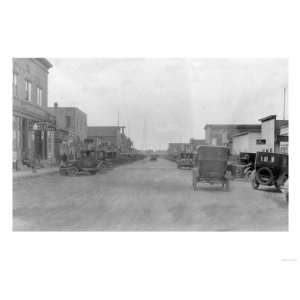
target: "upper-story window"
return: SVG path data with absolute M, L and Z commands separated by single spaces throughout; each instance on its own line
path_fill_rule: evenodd
M 42 96 L 43 92 L 42 94 L 42 89 L 38 87 L 37 88 L 37 104 L 40 106 L 42 106 L 42 98 L 43 94 Z
M 71 117 L 70 116 L 66 116 L 66 126 L 67 128 L 71 126 Z
M 32 101 L 32 85 L 30 81 L 26 80 L 25 81 L 25 99 L 28 101 Z
M 18 74 L 14 72 L 13 75 L 13 96 L 17 97 L 15 96 L 17 96 L 17 92 L 18 78 Z

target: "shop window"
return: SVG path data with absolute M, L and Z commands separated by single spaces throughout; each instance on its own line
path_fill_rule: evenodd
M 31 102 L 32 100 L 32 85 L 30 81 L 26 80 L 25 81 L 25 98 L 26 100 Z
M 37 88 L 37 104 L 40 106 L 42 106 L 42 89 L 38 87 Z

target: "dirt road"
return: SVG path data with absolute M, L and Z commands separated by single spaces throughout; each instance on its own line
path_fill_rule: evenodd
M 162 159 L 153 162 L 146 160 L 120 166 L 103 174 L 92 176 L 83 175 L 75 177 L 64 177 L 56 173 L 33 178 L 18 180 L 14 181 L 13 222 L 13 229 L 17 231 L 27 230 L 38 231 L 130 231 L 134 230 L 143 231 L 155 230 L 164 231 L 282 231 L 288 230 L 288 207 L 281 195 L 273 190 L 257 191 L 252 189 L 249 183 L 236 181 L 232 182 L 230 192 L 225 192 L 220 186 L 203 184 L 198 192 L 192 190 L 191 170 L 177 170 L 175 163 Z

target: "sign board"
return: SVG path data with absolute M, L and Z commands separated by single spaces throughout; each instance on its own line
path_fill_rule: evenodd
M 264 139 L 257 139 L 256 142 L 257 145 L 265 145 L 266 144 L 266 140 Z
M 56 129 L 55 124 L 54 124 L 50 122 L 44 121 L 37 121 L 31 120 L 31 122 L 29 124 L 29 129 L 35 131 L 39 130 L 42 131 L 55 131 Z

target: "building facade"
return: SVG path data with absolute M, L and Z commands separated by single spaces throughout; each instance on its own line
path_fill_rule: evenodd
M 13 58 L 13 83 L 12 87 L 13 95 L 13 163 L 16 169 L 23 167 L 27 161 L 37 160 L 51 163 L 54 158 L 54 140 L 55 118 L 47 111 L 48 99 L 48 73 L 52 65 L 46 58 Z
M 124 127 L 114 126 L 92 126 L 88 127 L 87 136 L 88 144 L 90 148 L 97 150 L 102 150 L 115 152 L 119 153 L 124 152 L 129 152 L 129 149 L 127 149 L 129 146 L 127 138 L 124 133 Z M 130 148 L 133 147 L 131 143 Z
M 199 146 L 204 145 L 206 145 L 206 140 L 204 139 L 195 139 L 191 138 L 190 141 L 190 147 L 192 152 L 193 150 L 193 152 L 197 150 Z
M 191 152 L 191 147 L 190 143 L 169 143 L 168 146 L 168 154 L 171 155 L 176 155 L 180 153 L 181 152 Z
M 288 140 L 288 136 L 281 135 L 280 130 L 280 128 L 284 126 L 288 126 L 288 121 L 286 120 L 277 120 L 276 115 L 271 115 L 264 118 L 260 119 L 261 123 L 261 141 L 264 146 L 262 151 L 265 151 L 279 153 L 281 152 L 280 147 L 281 142 L 287 142 Z
M 232 149 L 233 136 L 243 132 L 252 131 L 258 131 L 262 128 L 260 124 L 208 124 L 204 126 L 205 132 L 205 140 L 208 145 L 226 146 Z
M 283 153 L 288 154 L 288 148 L 289 140 L 288 142 L 289 136 L 288 123 L 284 124 L 283 123 L 280 127 L 280 136 L 282 137 L 280 143 L 280 152 Z M 284 137 L 286 138 L 283 138 Z
M 261 138 L 261 132 L 259 131 L 257 132 L 243 132 L 239 134 L 233 136 L 232 143 L 232 154 L 234 155 L 238 155 L 241 153 L 239 152 L 255 153 L 263 150 L 264 145 L 261 145 L 259 142 Z
M 59 159 L 64 153 L 70 157 L 70 159 L 75 158 L 79 155 L 80 151 L 84 148 L 84 142 L 87 137 L 87 115 L 79 109 L 75 107 L 59 107 L 56 102 L 53 107 L 48 107 L 48 111 L 56 118 L 56 126 L 57 130 L 56 135 L 56 143 L 55 148 L 56 158 Z

